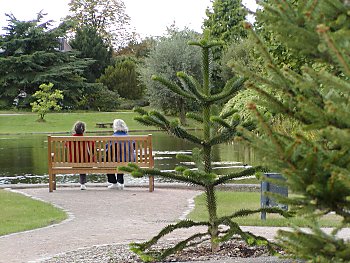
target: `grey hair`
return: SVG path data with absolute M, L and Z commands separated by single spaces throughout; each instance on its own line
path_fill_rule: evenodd
M 85 123 L 81 121 L 77 121 L 74 125 L 73 128 L 73 132 L 75 132 L 77 134 L 83 134 L 85 131 L 86 124 Z
M 121 131 L 128 133 L 128 128 L 125 122 L 121 119 L 115 119 L 113 122 L 113 130 L 114 132 Z

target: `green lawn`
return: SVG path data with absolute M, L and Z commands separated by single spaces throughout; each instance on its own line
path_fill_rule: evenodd
M 1 209 L 0 218 L 0 236 L 8 234 L 42 227 L 57 223 L 62 221 L 67 218 L 67 214 L 63 211 L 47 203 L 42 202 L 25 196 L 4 190 L 0 190 L 0 205 Z
M 244 178 L 246 179 L 232 180 L 231 179 L 230 183 L 235 184 L 260 184 L 260 181 L 256 178 Z
M 45 116 L 46 122 L 37 122 L 38 115 L 33 113 L 22 113 L 18 115 L 13 114 L 9 115 L 0 115 L 0 134 L 36 133 L 41 132 L 70 132 L 74 123 L 78 120 L 83 121 L 87 124 L 87 132 L 96 131 L 104 131 L 109 132 L 111 128 L 95 128 L 97 122 L 113 122 L 113 120 L 117 118 L 122 119 L 126 122 L 130 130 L 138 130 L 145 129 L 145 127 L 140 125 L 132 118 L 138 115 L 131 111 L 127 112 L 84 112 L 62 113 L 50 113 Z M 0 112 L 1 113 L 9 113 L 7 112 Z
M 219 216 L 229 215 L 236 211 L 243 209 L 258 209 L 260 206 L 260 192 L 240 192 L 218 191 L 217 196 L 218 212 Z M 260 213 L 251 216 L 234 219 L 239 225 L 250 226 L 287 226 L 291 224 L 295 224 L 299 226 L 307 226 L 307 221 L 301 217 L 290 219 L 286 219 L 279 215 L 267 214 L 267 219 L 264 221 L 260 219 Z M 195 202 L 195 209 L 189 214 L 188 218 L 195 221 L 199 221 L 206 220 L 208 217 L 206 207 L 206 203 L 204 194 L 196 197 Z M 340 217 L 333 215 L 327 215 L 320 220 L 320 225 L 324 227 L 329 226 L 336 226 L 340 221 Z
M 48 113 L 45 117 L 46 122 L 38 122 L 38 114 L 27 112 L 18 112 L 0 111 L 0 134 L 12 134 L 35 133 L 70 133 L 74 124 L 78 120 L 85 122 L 87 125 L 86 133 L 93 132 L 111 132 L 111 128 L 96 128 L 96 123 L 101 122 L 113 122 L 114 119 L 123 119 L 126 123 L 130 131 L 158 130 L 156 128 L 144 126 L 132 119 L 139 114 L 132 111 L 114 112 L 72 112 Z M 193 120 L 188 120 L 190 127 L 194 127 L 195 124 Z M 169 117 L 169 119 L 174 119 L 174 117 Z

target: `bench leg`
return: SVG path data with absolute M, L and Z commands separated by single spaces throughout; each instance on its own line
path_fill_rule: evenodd
M 54 188 L 53 190 L 54 187 L 53 186 L 53 174 L 49 173 L 49 192 L 53 192 Z
M 154 190 L 154 176 L 149 176 L 149 192 L 153 192 Z
M 53 174 L 53 190 L 56 190 L 56 174 Z

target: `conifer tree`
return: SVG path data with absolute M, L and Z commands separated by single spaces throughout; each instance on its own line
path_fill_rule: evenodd
M 220 64 L 223 53 L 232 42 L 236 44 L 246 37 L 246 32 L 242 26 L 244 20 L 247 12 L 243 5 L 241 0 L 212 0 L 212 7 L 206 9 L 206 17 L 203 23 L 203 28 L 208 31 L 210 35 L 210 39 L 218 41 L 222 41 L 222 45 L 212 48 L 213 59 L 216 63 L 211 64 L 213 68 L 212 83 L 218 88 L 223 87 L 225 83 L 225 79 L 223 79 L 222 72 L 223 68 Z
M 314 262 L 350 262 L 350 243 L 348 239 L 342 239 L 338 234 L 345 227 L 349 227 L 350 219 L 350 65 L 349 45 L 350 41 L 350 2 L 343 0 L 299 0 L 290 5 L 290 1 L 273 0 L 263 3 L 264 12 L 258 13 L 258 18 L 293 55 L 302 54 L 310 62 L 300 69 L 281 67 L 249 24 L 246 25 L 256 42 L 257 47 L 265 62 L 266 75 L 258 75 L 242 65 L 235 65 L 235 70 L 250 79 L 246 83 L 248 87 L 256 91 L 261 99 L 248 105 L 255 113 L 259 121 L 261 130 L 265 132 L 258 137 L 254 134 L 242 131 L 247 140 L 263 153 L 270 169 L 283 175 L 290 190 L 296 195 L 288 200 L 284 199 L 296 213 L 310 219 L 310 231 L 306 232 L 296 227 L 291 231 L 280 231 L 278 237 L 280 243 L 289 255 Z M 299 128 L 288 134 L 277 131 L 257 108 L 257 105 L 264 106 L 274 115 L 299 122 Z M 329 234 L 319 227 L 318 222 L 320 217 L 332 212 L 342 218 L 342 223 Z
M 113 49 L 109 45 L 104 42 L 103 38 L 99 34 L 96 29 L 90 26 L 84 26 L 81 28 L 77 29 L 75 36 L 70 42 L 71 47 L 75 50 L 80 51 L 79 58 L 90 58 L 94 60 L 93 64 L 89 65 L 89 66 L 85 71 L 84 77 L 90 82 L 95 82 L 97 78 L 99 78 L 107 67 L 111 64 Z
M 115 65 L 106 67 L 104 74 L 96 81 L 104 84 L 110 90 L 117 92 L 120 96 L 120 97 L 132 100 L 139 99 L 143 96 L 143 86 L 139 79 L 139 75 L 137 71 L 137 60 L 130 56 L 128 57 L 119 56 L 116 60 Z
M 233 42 L 239 42 L 241 39 L 246 37 L 246 32 L 242 26 L 242 22 L 244 21 L 247 12 L 242 4 L 242 0 L 213 0 L 212 3 L 212 11 L 207 7 L 206 14 L 207 18 L 205 19 L 203 24 L 204 28 L 210 30 L 210 35 L 213 40 L 219 40 L 224 42 L 225 48 Z
M 72 51 L 68 52 L 61 52 L 58 50 L 59 46 L 59 38 L 64 36 L 67 29 L 67 24 L 62 24 L 55 28 L 50 28 L 50 21 L 43 22 L 44 14 L 39 13 L 36 19 L 28 21 L 21 21 L 17 19 L 12 15 L 7 15 L 9 24 L 4 28 L 5 32 L 0 39 L 0 104 L 5 105 L 9 107 L 20 91 L 25 92 L 29 95 L 26 99 L 27 107 L 32 96 L 42 83 L 52 83 L 64 92 L 64 104 L 76 105 L 87 88 L 93 88 L 97 84 L 84 82 L 82 75 L 84 70 L 94 62 L 90 59 L 81 59 L 77 57 L 77 53 Z
M 236 172 L 219 176 L 212 171 L 212 147 L 233 140 L 237 134 L 237 127 L 241 125 L 250 131 L 255 125 L 250 122 L 242 122 L 235 110 L 223 115 L 215 115 L 214 106 L 219 102 L 228 100 L 242 88 L 245 78 L 235 78 L 228 81 L 220 93 L 213 93 L 211 82 L 210 52 L 211 48 L 218 46 L 220 42 L 210 41 L 205 37 L 198 42 L 189 43 L 202 49 L 202 83 L 183 72 L 178 72 L 177 76 L 180 80 L 181 86 L 160 76 L 153 76 L 153 79 L 179 95 L 199 103 L 201 109 L 200 113 L 187 112 L 187 117 L 194 119 L 202 126 L 203 134 L 198 137 L 190 133 L 180 126 L 178 121 L 170 121 L 158 111 L 147 112 L 141 109 L 136 109 L 142 115 L 134 119 L 147 126 L 154 126 L 177 137 L 196 144 L 199 148 L 194 148 L 191 156 L 185 155 L 177 155 L 178 159 L 195 163 L 199 170 L 195 171 L 183 166 L 176 167 L 175 172 L 165 172 L 155 169 L 142 169 L 133 164 L 123 168 L 124 171 L 129 172 L 136 177 L 151 175 L 175 180 L 202 187 L 206 197 L 208 217 L 208 221 L 196 222 L 189 220 L 184 220 L 166 227 L 156 236 L 144 243 L 134 243 L 131 247 L 143 260 L 149 262 L 163 259 L 172 253 L 190 246 L 194 246 L 206 240 L 210 240 L 212 252 L 217 252 L 221 243 L 228 240 L 234 235 L 239 235 L 250 245 L 269 245 L 265 238 L 256 236 L 248 232 L 244 232 L 234 220 L 236 218 L 263 211 L 279 213 L 288 216 L 285 212 L 275 208 L 266 208 L 254 210 L 244 210 L 236 212 L 228 216 L 219 217 L 217 213 L 216 187 L 233 179 L 253 174 L 264 169 L 260 167 L 252 167 Z M 169 248 L 162 251 L 153 250 L 153 246 L 164 236 L 177 229 L 187 229 L 201 226 L 207 227 L 207 232 L 197 233 Z M 212 128 L 216 126 L 220 128 L 214 133 Z M 232 121 L 228 121 L 228 117 L 235 115 Z M 219 227 L 226 225 L 226 229 Z

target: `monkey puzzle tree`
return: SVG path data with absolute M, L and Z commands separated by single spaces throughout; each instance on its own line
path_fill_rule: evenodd
M 160 113 L 156 111 L 147 112 L 141 109 L 135 109 L 142 115 L 134 119 L 147 126 L 154 126 L 170 134 L 198 145 L 198 148 L 194 148 L 191 156 L 178 154 L 177 159 L 194 162 L 199 170 L 195 171 L 183 166 L 176 167 L 175 172 L 164 172 L 154 169 L 142 169 L 132 163 L 127 167 L 123 167 L 124 171 L 129 172 L 135 177 L 140 177 L 146 175 L 158 176 L 176 180 L 202 187 L 206 197 L 207 209 L 209 217 L 208 221 L 196 222 L 189 220 L 184 220 L 166 227 L 156 236 L 147 242 L 141 243 L 135 243 L 131 245 L 133 251 L 139 255 L 143 261 L 151 261 L 160 260 L 177 251 L 190 246 L 194 246 L 206 240 L 210 240 L 212 252 L 217 252 L 221 243 L 228 240 L 234 235 L 240 235 L 249 245 L 265 245 L 270 246 L 265 238 L 256 236 L 248 232 L 244 232 L 233 219 L 262 211 L 271 212 L 277 212 L 286 216 L 288 214 L 276 208 L 267 208 L 252 210 L 243 210 L 220 218 L 217 213 L 216 187 L 235 178 L 251 175 L 264 169 L 260 167 L 252 167 L 236 172 L 219 176 L 212 171 L 212 150 L 213 146 L 233 140 L 237 134 L 237 127 L 242 126 L 249 130 L 254 127 L 254 123 L 241 121 L 238 114 L 233 110 L 225 115 L 215 115 L 213 108 L 218 102 L 228 100 L 242 88 L 245 78 L 234 78 L 228 81 L 220 93 L 213 94 L 211 84 L 210 49 L 219 45 L 217 41 L 210 41 L 205 37 L 198 42 L 189 43 L 202 49 L 202 83 L 183 72 L 178 72 L 177 77 L 181 80 L 182 86 L 159 76 L 153 76 L 152 78 L 174 92 L 188 99 L 196 101 L 200 105 L 201 113 L 187 113 L 188 117 L 194 119 L 202 126 L 203 134 L 198 137 L 190 133 L 180 126 L 178 121 L 169 121 Z M 199 226 L 206 227 L 207 231 L 194 234 L 186 239 L 169 248 L 162 251 L 157 251 L 152 248 L 162 237 L 177 229 L 187 229 Z M 228 122 L 226 118 L 236 114 L 232 121 Z M 220 128 L 213 133 L 213 126 Z M 226 228 L 219 227 L 226 226 Z

